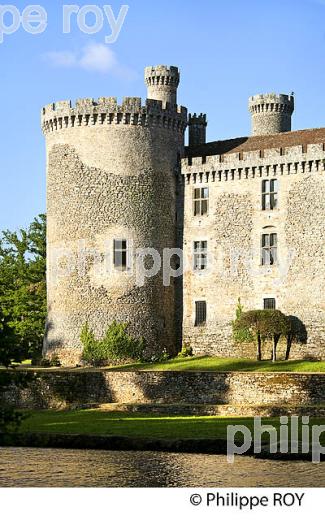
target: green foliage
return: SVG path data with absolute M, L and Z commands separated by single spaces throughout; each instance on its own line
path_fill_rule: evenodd
M 264 310 L 265 314 L 264 318 L 266 325 L 266 329 L 265 333 L 266 337 L 271 337 L 275 335 L 281 335 L 286 336 L 290 333 L 291 329 L 291 324 L 290 319 L 279 310 Z
M 86 322 L 82 328 L 81 332 L 80 337 L 81 342 L 84 348 L 84 352 L 86 351 L 90 351 L 95 348 L 96 340 L 93 332 L 89 327 L 88 322 Z
M 192 357 L 193 355 L 193 350 L 189 343 L 184 343 L 180 352 L 179 352 L 177 357 L 182 358 Z
M 6 406 L 0 406 L 0 433 L 5 433 L 17 430 L 21 423 L 23 418 L 23 414 L 17 411 L 10 407 Z
M 263 339 L 273 337 L 274 334 L 287 335 L 290 331 L 290 321 L 288 317 L 283 314 L 280 310 L 251 310 L 246 312 L 242 313 L 237 323 L 239 327 L 245 327 L 252 332 L 255 337 L 258 332 Z
M 14 383 L 16 387 L 22 389 L 27 387 L 35 376 L 31 373 L 25 374 L 13 369 L 9 371 L 0 370 L 0 433 L 4 433 L 17 430 L 25 416 L 22 412 L 16 410 L 11 406 L 2 402 L 1 399 L 2 394 Z M 6 353 L 3 357 L 1 348 L 0 351 L 0 363 L 8 367 L 8 363 L 6 360 Z
M 7 364 L 10 359 L 17 361 L 27 358 L 33 358 L 40 356 L 46 315 L 46 220 L 45 215 L 41 215 L 32 222 L 27 230 L 22 229 L 18 232 L 3 231 L 0 235 L 0 349 L 5 360 L 0 359 L 0 363 Z
M 22 230 L 18 233 L 7 231 L 0 233 L 0 365 L 7 367 L 13 362 L 19 362 L 24 359 L 40 355 L 44 330 L 46 311 L 46 226 L 45 215 L 41 215 L 29 226 L 28 230 Z M 4 406 L 0 402 L 0 432 L 7 432 L 18 427 L 23 417 L 22 413 L 15 411 L 12 407 Z M 15 376 L 15 384 L 24 389 L 28 385 L 32 375 L 28 375 L 17 372 Z M 9 383 L 8 374 L 1 369 L 0 374 L 0 394 L 5 391 Z
M 12 360 L 18 362 L 22 361 L 22 351 L 19 344 L 17 344 L 16 338 L 13 329 L 9 326 L 4 312 L 2 308 L 0 308 L 0 365 L 8 367 L 11 363 Z
M 244 307 L 241 303 L 241 299 L 239 297 L 236 309 L 236 319 L 232 322 L 233 336 L 234 340 L 239 343 L 250 343 L 254 341 L 254 337 L 250 330 L 245 326 L 241 324 L 241 317 L 244 311 Z
M 257 360 L 261 359 L 261 341 L 268 338 L 273 338 L 273 342 L 274 346 L 273 351 L 273 360 L 276 361 L 276 349 L 280 336 L 289 336 L 291 329 L 291 323 L 289 317 L 285 316 L 280 310 L 251 310 L 241 314 L 240 318 L 236 321 L 236 326 L 239 329 L 247 328 L 256 339 L 257 343 Z
M 59 367 L 61 366 L 61 362 L 57 354 L 55 354 L 50 357 L 51 358 L 42 358 L 39 364 L 43 367 Z
M 170 355 L 165 348 L 160 352 L 158 352 L 154 354 L 150 357 L 150 362 L 154 363 L 161 362 L 165 362 L 169 360 L 171 356 Z
M 85 362 L 95 366 L 129 360 L 142 360 L 145 344 L 143 338 L 136 339 L 128 335 L 127 330 L 127 324 L 114 321 L 108 328 L 102 340 L 96 339 L 93 332 L 89 327 L 88 322 L 83 326 L 80 337 L 81 342 L 83 346 L 83 352 L 82 357 Z

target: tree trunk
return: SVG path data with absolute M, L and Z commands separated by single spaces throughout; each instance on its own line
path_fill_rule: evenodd
M 273 362 L 275 362 L 277 359 L 277 347 L 280 337 L 280 335 L 278 334 L 274 334 L 273 341 L 272 361 Z
M 259 334 L 258 332 L 257 337 L 257 361 L 261 361 L 262 357 L 262 355 L 261 344 L 262 344 L 260 332 Z
M 289 360 L 290 353 L 292 344 L 292 335 L 290 334 L 288 334 L 287 339 L 287 344 L 286 349 L 285 360 Z

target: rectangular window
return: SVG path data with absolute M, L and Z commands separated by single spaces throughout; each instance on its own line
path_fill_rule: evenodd
M 196 301 L 195 304 L 195 326 L 205 325 L 206 321 L 207 311 L 206 305 L 206 301 Z
M 262 180 L 262 210 L 275 210 L 278 206 L 278 182 L 275 178 L 271 180 Z
M 208 214 L 209 189 L 207 188 L 195 188 L 193 191 L 193 208 L 194 216 L 203 216 Z
M 202 270 L 206 269 L 207 265 L 207 241 L 195 241 L 194 244 L 194 260 L 193 264 L 194 270 Z
M 127 270 L 128 266 L 128 245 L 127 240 L 123 239 L 116 239 L 118 240 L 114 240 L 114 267 L 119 270 L 123 271 Z
M 276 309 L 276 300 L 273 298 L 264 298 L 264 309 L 267 310 L 272 310 Z
M 273 233 L 269 234 L 263 234 L 262 237 L 262 265 L 274 265 L 277 261 L 277 235 L 276 233 Z

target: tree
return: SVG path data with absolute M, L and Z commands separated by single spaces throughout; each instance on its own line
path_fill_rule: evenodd
M 264 316 L 265 337 L 269 337 L 273 338 L 272 361 L 275 362 L 277 357 L 277 347 L 280 337 L 284 336 L 288 337 L 290 333 L 291 329 L 291 324 L 290 319 L 279 310 L 268 310 L 264 311 L 265 315 Z
M 45 215 L 41 215 L 32 222 L 27 230 L 22 229 L 18 232 L 3 231 L 0 235 L 0 365 L 8 368 L 14 362 L 18 362 L 27 357 L 40 355 L 44 330 L 46 311 L 46 222 Z M 11 368 L 11 372 L 0 369 L 0 397 L 14 380 L 15 385 L 22 388 L 27 386 L 33 377 L 32 374 L 24 374 Z M 18 426 L 24 415 L 10 406 L 0 403 L 0 432 L 6 432 Z
M 13 406 L 1 402 L 1 397 L 6 390 L 13 382 L 18 387 L 22 388 L 26 387 L 33 377 L 31 374 L 25 374 L 18 372 L 9 374 L 8 371 L 0 370 L 0 433 L 5 433 L 18 427 L 24 417 L 24 414 L 15 410 Z M 20 361 L 20 356 L 19 349 L 13 349 L 12 346 L 14 343 L 14 331 L 8 327 L 5 321 L 0 320 L 0 365 L 1 365 L 7 368 L 11 365 L 12 361 Z
M 251 310 L 241 314 L 240 318 L 235 323 L 235 327 L 238 329 L 248 329 L 256 339 L 257 345 L 257 359 L 259 362 L 262 358 L 261 348 L 263 339 L 269 338 L 273 338 L 272 361 L 276 361 L 277 347 L 281 335 L 287 336 L 290 332 L 291 328 L 290 321 L 288 317 L 278 310 Z
M 4 231 L 0 234 L 0 365 L 9 368 L 12 363 L 21 361 L 25 358 L 40 355 L 44 330 L 46 307 L 46 224 L 45 215 L 40 215 L 32 223 L 27 230 L 22 229 L 18 232 Z M 0 370 L 0 396 L 12 383 L 21 388 L 26 387 L 33 377 L 32 374 L 24 374 L 11 368 L 10 371 Z M 0 403 L 0 432 L 4 433 L 18 426 L 23 418 L 23 414 L 17 411 L 13 407 Z
M 234 326 L 237 331 L 245 329 L 249 331 L 256 340 L 257 346 L 256 357 L 259 362 L 262 358 L 261 345 L 262 347 L 262 337 L 263 311 L 257 310 L 252 310 L 241 313 L 240 317 L 236 321 Z
M 44 331 L 46 311 L 46 215 L 40 215 L 32 223 L 27 230 L 22 229 L 18 232 L 3 231 L 0 237 L 0 349 L 13 359 L 18 360 L 30 357 L 34 359 L 40 356 Z
M 291 348 L 294 341 L 298 343 L 305 344 L 307 343 L 307 337 L 308 337 L 306 328 L 304 324 L 298 317 L 290 315 L 288 318 L 290 322 L 290 330 L 287 336 L 287 345 L 285 357 L 285 360 L 289 360 Z

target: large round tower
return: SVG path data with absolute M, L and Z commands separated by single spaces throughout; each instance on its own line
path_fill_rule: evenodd
M 164 106 L 160 98 L 150 91 L 144 107 L 140 98 L 125 98 L 120 106 L 115 98 L 79 99 L 73 107 L 68 100 L 46 106 L 42 113 L 42 127 L 46 138 L 47 158 L 48 276 L 48 319 L 44 350 L 46 356 L 58 355 L 64 365 L 78 363 L 81 353 L 80 330 L 87 321 L 98 336 L 102 336 L 112 321 L 127 322 L 132 335 L 146 338 L 149 353 L 158 352 L 165 348 L 173 352 L 176 344 L 174 284 L 164 286 L 162 272 L 143 279 L 138 267 L 150 258 L 140 259 L 153 247 L 162 258 L 163 249 L 176 247 L 176 178 L 183 147 L 187 115 L 185 108 L 172 105 Z M 170 82 L 170 100 L 175 96 L 175 82 Z M 164 68 L 176 74 L 177 68 Z M 168 96 L 168 89 L 166 84 L 164 90 Z
M 252 116 L 252 135 L 265 135 L 291 131 L 291 117 L 294 110 L 294 97 L 283 94 L 276 95 L 278 94 L 270 93 L 272 94 L 262 94 L 253 96 L 249 98 L 249 110 Z

